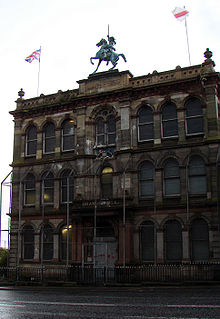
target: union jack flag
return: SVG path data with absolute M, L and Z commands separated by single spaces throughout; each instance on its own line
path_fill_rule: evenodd
M 38 60 L 40 62 L 41 49 L 39 49 L 33 52 L 32 53 L 32 54 L 25 58 L 25 61 L 30 63 L 34 60 Z

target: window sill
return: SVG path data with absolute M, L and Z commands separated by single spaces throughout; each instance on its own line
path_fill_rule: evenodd
M 199 132 L 197 133 L 186 133 L 186 138 L 196 137 L 199 136 L 204 137 L 205 135 L 205 133 L 203 132 Z
M 28 155 L 26 153 L 25 158 L 36 158 L 36 154 L 32 154 Z
M 75 152 L 75 149 L 70 149 L 66 150 L 63 150 L 61 151 L 62 153 Z
M 174 199 L 172 198 L 177 199 L 181 198 L 181 195 L 179 194 L 171 194 L 169 195 L 163 195 L 163 198 L 166 199 Z
M 207 193 L 194 194 L 190 194 L 190 192 L 188 196 L 191 198 L 207 198 Z
M 178 134 L 177 136 L 170 136 L 166 137 L 165 135 L 165 137 L 161 137 L 162 140 L 178 140 L 179 138 Z

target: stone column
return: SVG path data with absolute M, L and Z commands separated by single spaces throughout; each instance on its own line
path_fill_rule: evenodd
M 158 230 L 157 233 L 157 263 L 163 262 L 164 260 L 164 247 L 163 232 L 162 230 Z
M 59 233 L 55 232 L 53 236 L 53 260 L 54 262 L 58 262 L 59 258 Z
M 38 232 L 39 233 L 35 233 L 34 236 L 34 262 L 39 262 L 40 258 L 40 233 Z
M 187 230 L 183 230 L 182 233 L 182 237 L 183 253 L 183 261 L 189 261 L 190 258 L 189 253 L 189 235 Z

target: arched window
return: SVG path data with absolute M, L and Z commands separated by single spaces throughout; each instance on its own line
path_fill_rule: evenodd
M 106 167 L 102 170 L 101 175 L 101 187 L 102 197 L 103 199 L 112 198 L 113 194 L 113 169 L 110 167 Z
M 35 205 L 35 178 L 33 174 L 29 173 L 25 178 L 24 183 L 24 205 Z
M 144 261 L 149 262 L 153 262 L 155 259 L 155 250 L 156 246 L 155 239 L 155 227 L 153 222 L 149 221 L 142 223 L 140 227 L 140 243 L 141 255 L 141 259 L 144 263 Z
M 145 162 L 141 164 L 139 168 L 139 193 L 140 197 L 143 197 L 154 196 L 154 180 L 155 170 L 153 164 L 150 162 Z
M 74 187 L 73 174 L 72 170 L 66 170 L 62 173 L 61 178 L 61 203 L 71 203 L 73 199 L 74 195 Z
M 70 119 L 66 120 L 65 120 L 62 125 L 62 151 L 69 151 L 74 150 L 75 142 L 74 124 L 74 120 Z
M 142 106 L 138 113 L 138 140 L 140 141 L 144 141 L 153 140 L 154 138 L 154 125 L 153 114 L 152 110 L 150 106 Z
M 191 98 L 186 102 L 185 106 L 186 112 L 185 110 L 186 122 L 186 130 L 187 134 L 199 134 L 204 133 L 203 120 L 203 113 L 201 103 L 199 99 L 195 98 Z
M 53 230 L 51 226 L 49 225 L 44 225 L 43 229 L 41 229 L 40 244 L 40 252 L 42 247 L 41 242 L 43 238 L 43 260 L 52 260 L 53 258 Z M 43 234 L 42 232 L 43 230 Z
M 23 227 L 23 256 L 24 260 L 33 260 L 34 256 L 34 230 L 32 226 L 31 225 L 27 225 Z
M 67 227 L 66 225 L 62 227 L 60 233 L 60 259 L 62 260 L 66 260 L 67 258 L 67 236 L 68 232 Z M 68 243 L 69 249 L 69 260 L 72 260 L 72 225 L 69 225 L 69 239 Z
M 54 177 L 52 173 L 53 172 L 45 172 L 42 178 L 42 203 L 47 204 L 52 204 L 54 200 Z
M 178 262 L 182 260 L 182 232 L 181 225 L 178 221 L 174 220 L 170 220 L 165 223 L 164 233 L 165 245 L 165 260 L 168 262 Z
M 207 190 L 206 171 L 204 160 L 199 156 L 194 155 L 196 156 L 191 157 L 191 158 L 189 162 L 188 173 L 188 181 L 189 193 L 192 194 L 206 194 Z
M 44 127 L 43 130 L 43 150 L 45 154 L 48 153 L 53 153 L 55 150 L 56 139 L 55 136 L 55 127 L 53 123 L 48 122 Z
M 162 107 L 162 137 L 166 138 L 167 137 L 177 137 L 178 135 L 178 123 L 176 106 L 175 104 L 171 102 L 166 102 Z
M 26 156 L 34 156 L 36 155 L 37 147 L 37 128 L 33 125 L 30 125 L 26 131 L 26 151 L 25 149 Z
M 191 226 L 191 232 L 190 236 L 191 240 L 191 255 L 192 261 L 208 261 L 209 257 L 209 231 L 207 222 L 204 220 L 199 218 L 199 219 L 194 220 Z
M 96 142 L 97 146 L 110 146 L 115 145 L 116 137 L 116 125 L 115 116 L 110 112 L 106 111 L 102 111 L 100 115 L 96 118 Z
M 180 194 L 180 175 L 178 162 L 175 159 L 171 158 L 167 160 L 164 167 L 164 195 L 175 195 Z

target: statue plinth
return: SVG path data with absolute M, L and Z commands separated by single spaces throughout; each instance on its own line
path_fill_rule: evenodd
M 79 84 L 79 93 L 82 94 L 90 94 L 104 92 L 122 88 L 130 86 L 129 79 L 133 77 L 129 70 L 120 72 L 117 70 L 110 70 L 112 71 L 108 71 L 91 74 L 89 75 L 88 79 L 84 79 L 76 82 Z

